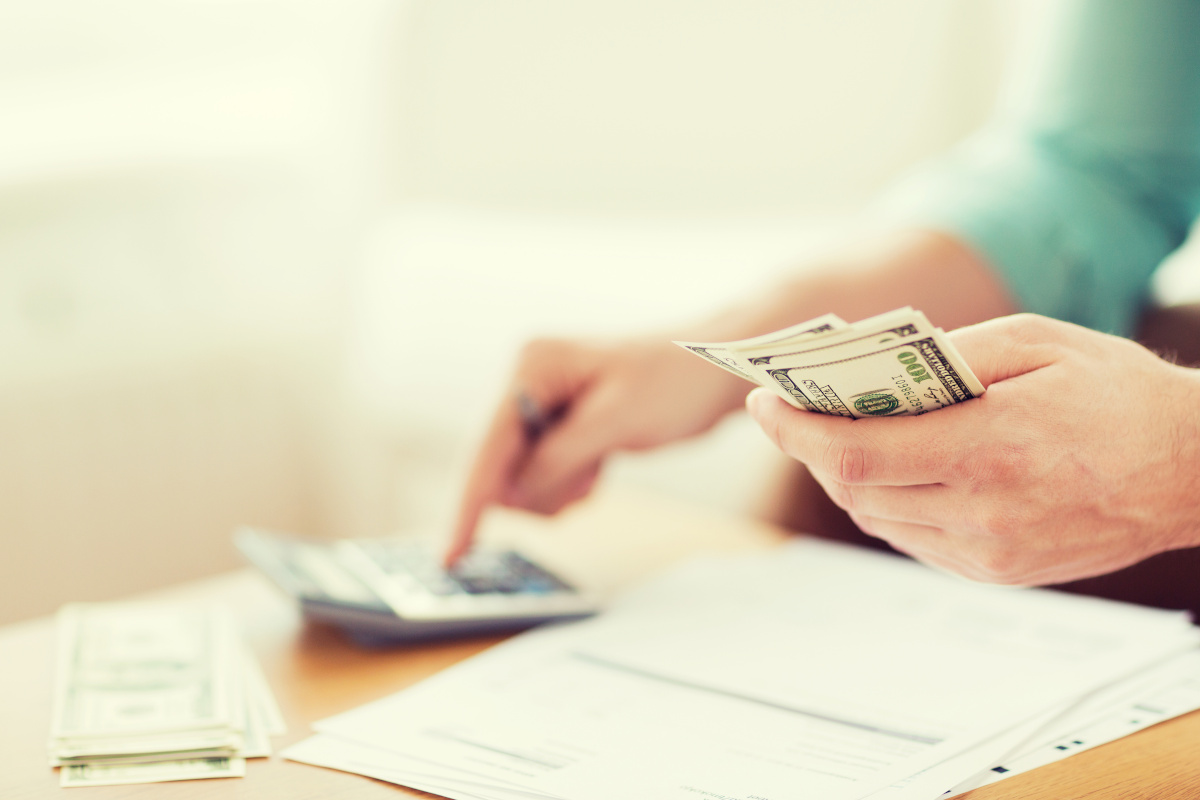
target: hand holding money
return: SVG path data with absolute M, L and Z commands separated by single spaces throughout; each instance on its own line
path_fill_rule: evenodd
M 1131 341 L 1025 313 L 959 329 L 946 337 L 976 368 L 988 392 L 979 399 L 931 415 L 888 420 L 848 419 L 797 412 L 763 389 L 753 391 L 746 402 L 751 414 L 782 451 L 806 465 L 834 502 L 847 511 L 860 529 L 923 561 L 968 577 L 995 583 L 1041 585 L 1061 583 L 1112 572 L 1164 551 L 1200 545 L 1200 384 L 1200 371 L 1175 366 Z

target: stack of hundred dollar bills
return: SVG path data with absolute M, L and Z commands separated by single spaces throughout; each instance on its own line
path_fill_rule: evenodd
M 257 663 L 237 638 L 230 616 L 219 607 L 111 603 L 69 605 L 60 610 L 58 666 L 50 754 L 51 766 L 60 766 L 62 787 L 124 784 L 244 776 L 246 758 L 269 756 L 271 747 L 268 737 L 286 732 L 282 717 Z
M 771 390 L 797 408 L 825 414 L 857 418 L 877 416 L 917 415 L 978 397 L 985 389 L 942 330 L 932 326 L 923 313 L 906 307 L 851 324 L 831 313 L 773 333 L 737 341 L 716 343 L 674 342 L 736 375 Z

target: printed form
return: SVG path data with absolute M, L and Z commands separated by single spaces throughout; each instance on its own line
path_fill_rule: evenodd
M 460 800 L 559 798 L 563 800 L 783 800 L 935 797 L 997 763 L 1091 693 L 1196 646 L 1197 634 L 1184 615 L 1042 591 L 983 586 L 942 574 L 900 558 L 804 539 L 773 551 L 689 563 L 628 594 L 601 618 L 526 633 L 403 692 L 316 724 L 317 735 L 284 752 L 294 760 L 360 773 Z

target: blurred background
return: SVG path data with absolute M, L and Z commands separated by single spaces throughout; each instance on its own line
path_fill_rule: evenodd
M 399 528 L 437 528 L 450 519 L 462 473 L 521 341 L 541 333 L 615 336 L 703 315 L 851 232 L 874 193 L 906 168 L 962 138 L 985 118 L 1000 89 L 1004 62 L 1021 44 L 1032 4 L 1006 0 L 825 3 L 814 0 L 108 0 L 0 2 L 0 543 L 0 623 L 51 611 L 66 599 L 106 599 L 236 566 L 229 530 L 243 522 L 314 535 L 380 534 Z M 614 463 L 608 479 L 735 511 L 746 508 L 770 463 L 770 447 L 744 420 L 734 420 L 702 440 Z

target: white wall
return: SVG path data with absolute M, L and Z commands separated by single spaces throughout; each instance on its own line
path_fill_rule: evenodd
M 627 0 L 568 2 L 550 0 L 430 0 L 415 7 L 401 73 L 397 172 L 401 196 L 513 206 L 629 211 L 680 210 L 735 211 L 800 208 L 824 212 L 855 207 L 900 169 L 946 146 L 973 128 L 989 109 L 1020 5 L 1009 0 L 826 3 L 779 0 Z
M 378 2 L 166 0 L 49 1 L 0 4 L 0 507 L 0 621 L 51 610 L 65 599 L 103 599 L 231 567 L 239 563 L 229 544 L 230 526 L 245 520 L 311 531 L 328 528 L 327 463 L 335 421 L 333 379 L 346 302 L 345 286 L 379 193 L 382 92 L 399 6 Z

